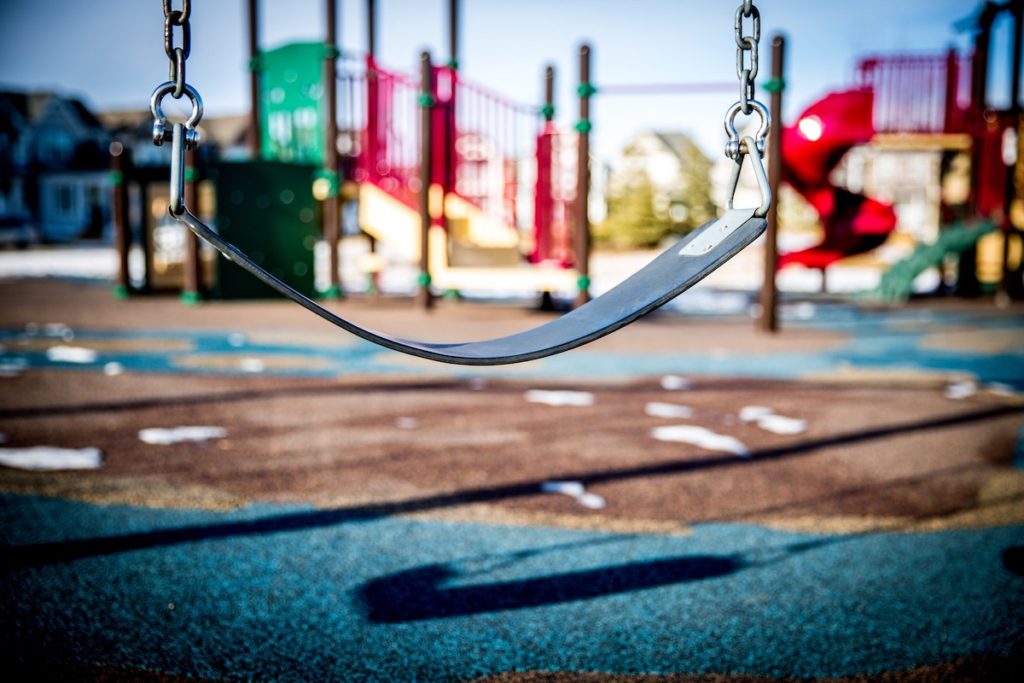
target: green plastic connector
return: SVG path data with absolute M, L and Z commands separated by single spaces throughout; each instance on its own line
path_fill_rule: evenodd
M 109 176 L 112 185 L 119 186 L 123 184 L 124 180 L 124 176 L 123 172 L 116 170 L 111 170 Z
M 784 78 L 774 78 L 765 82 L 762 87 L 766 91 L 770 93 L 780 93 L 786 90 L 787 85 Z
M 582 133 L 589 133 L 592 129 L 592 123 L 587 119 L 582 119 L 577 121 L 574 127 L 577 132 Z
M 547 120 L 552 120 L 555 115 L 555 109 L 553 105 L 544 105 L 539 110 L 542 116 Z
M 581 291 L 587 291 L 589 288 L 591 283 L 591 279 L 586 275 L 580 275 L 577 279 L 577 288 Z
M 453 58 L 446 63 L 447 67 L 453 70 L 457 70 L 459 67 L 459 63 L 457 59 Z
M 325 43 L 324 48 L 323 54 L 325 59 L 336 59 L 341 56 L 341 52 L 337 46 Z
M 417 284 L 421 287 L 426 287 L 430 285 L 432 281 L 431 275 L 426 272 L 421 272 L 417 278 Z
M 597 87 L 592 84 L 588 82 L 584 82 L 579 85 L 577 89 L 577 94 L 581 97 L 589 97 L 597 93 L 598 91 Z
M 181 291 L 180 300 L 185 306 L 197 306 L 201 304 L 203 300 L 202 296 L 199 292 L 193 291 Z
M 425 108 L 433 107 L 435 105 L 436 101 L 432 94 L 423 92 L 418 95 L 417 101 L 419 106 Z
M 186 166 L 183 173 L 185 182 L 194 182 L 198 180 L 198 172 L 196 168 L 190 166 Z
M 320 299 L 333 300 L 344 298 L 344 294 L 339 285 L 332 285 L 320 292 Z
M 115 299 L 120 300 L 124 300 L 130 297 L 131 293 L 128 287 L 124 285 L 117 285 L 113 287 L 113 295 Z

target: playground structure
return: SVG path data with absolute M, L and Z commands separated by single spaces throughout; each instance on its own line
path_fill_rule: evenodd
M 580 116 L 576 132 L 560 131 L 553 121 L 553 72 L 546 72 L 546 103 L 541 107 L 518 104 L 464 78 L 457 69 L 457 3 L 451 2 L 451 58 L 444 66 L 423 62 L 420 75 L 395 72 L 376 60 L 374 2 L 368 2 L 370 40 L 367 55 L 343 54 L 337 49 L 329 1 L 327 43 L 309 43 L 300 81 L 307 88 L 316 79 L 327 95 L 304 120 L 294 108 L 284 119 L 274 93 L 283 81 L 270 75 L 275 54 L 298 46 L 261 51 L 255 41 L 256 2 L 250 1 L 250 49 L 254 68 L 249 147 L 257 157 L 313 163 L 321 168 L 311 186 L 322 210 L 322 236 L 329 246 L 339 243 L 343 202 L 358 200 L 358 226 L 370 241 L 406 262 L 419 262 L 419 301 L 429 307 L 434 293 L 507 288 L 509 281 L 544 294 L 577 290 L 579 303 L 587 300 L 589 236 L 585 196 L 588 186 L 589 98 L 598 90 L 590 85 L 588 50 L 581 51 Z M 964 205 L 942 206 L 942 225 L 970 217 L 993 218 L 1003 230 L 1003 287 L 1010 286 L 1015 237 L 1009 205 L 1016 190 L 999 149 L 1007 130 L 1019 126 L 1019 93 L 1010 95 L 1016 109 L 996 113 L 986 108 L 988 33 L 996 13 L 1009 9 L 1019 12 L 1019 2 L 988 3 L 980 18 L 974 54 L 969 60 L 956 54 L 872 56 L 859 62 L 854 87 L 830 93 L 807 108 L 772 146 L 780 149 L 781 167 L 770 157 L 769 173 L 790 183 L 819 213 L 825 234 L 821 245 L 778 257 L 778 268 L 796 264 L 824 270 L 840 259 L 869 251 L 885 242 L 898 224 L 891 203 L 833 186 L 828 177 L 847 151 L 856 147 L 941 150 L 945 162 L 957 153 L 971 155 L 971 195 Z M 949 238 L 963 254 L 959 287 L 966 292 L 974 274 L 973 245 Z M 330 249 L 328 298 L 341 294 L 337 248 Z M 778 121 L 783 83 L 780 53 L 777 73 L 767 85 Z M 198 267 L 185 265 L 185 293 L 198 296 Z M 941 265 L 952 253 L 922 245 L 931 266 Z M 774 315 L 774 283 L 766 282 L 763 301 L 767 319 Z M 363 261 L 372 287 L 383 260 L 377 256 Z M 602 94 L 631 94 L 647 86 L 600 87 Z M 892 278 L 919 268 L 899 269 L 888 278 L 888 291 L 909 291 L 909 283 L 892 287 Z M 766 249 L 766 272 L 776 270 L 774 248 Z M 196 260 L 195 238 L 189 234 L 186 262 Z M 576 170 L 566 154 L 576 139 Z M 770 215 L 769 244 L 774 245 L 775 218 Z M 196 180 L 207 175 L 199 168 L 190 174 Z M 670 83 L 661 90 L 679 91 Z
M 820 216 L 824 237 L 819 245 L 780 256 L 778 268 L 796 264 L 823 271 L 840 259 L 870 251 L 883 244 L 898 225 L 893 204 L 833 185 L 829 177 L 850 149 L 866 145 L 877 150 L 929 151 L 940 152 L 944 169 L 957 154 L 970 156 L 969 194 L 955 203 L 943 199 L 939 208 L 940 234 L 933 244 L 922 244 L 913 258 L 885 276 L 877 292 L 883 299 L 910 294 L 910 281 L 896 283 L 902 278 L 913 278 L 925 267 L 940 267 L 947 257 L 961 256 L 957 287 L 962 294 L 978 293 L 975 243 L 992 230 L 957 227 L 955 237 L 943 235 L 946 227 L 965 220 L 996 223 L 1002 230 L 1001 287 L 1010 295 L 1021 296 L 1019 278 L 1011 275 L 1020 268 L 1021 217 L 1014 218 L 1013 198 L 1023 196 L 1017 147 L 1023 130 L 1020 107 L 1021 2 L 985 3 L 976 20 L 974 49 L 969 58 L 961 57 L 954 48 L 944 53 L 879 55 L 862 58 L 857 65 L 854 88 L 829 93 L 806 108 L 793 124 L 783 129 L 783 179 L 805 198 Z M 1011 80 L 1009 109 L 997 110 L 989 106 L 989 48 L 994 20 L 1002 11 L 1014 14 L 1015 34 L 1009 72 Z

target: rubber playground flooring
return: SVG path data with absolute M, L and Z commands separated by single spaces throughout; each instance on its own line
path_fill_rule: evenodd
M 79 471 L 0 470 L 1 633 L 6 667 L 19 678 L 209 680 L 765 681 L 794 679 L 1012 680 L 1024 661 L 1024 455 L 1021 444 L 1024 373 L 1024 317 L 980 304 L 930 305 L 880 313 L 839 305 L 790 305 L 783 334 L 771 339 L 753 333 L 750 319 L 659 316 L 586 349 L 545 361 L 490 372 L 415 362 L 341 335 L 283 303 L 208 304 L 192 310 L 159 297 L 114 302 L 105 289 L 54 281 L 0 282 L 0 427 L 9 447 L 44 445 L 102 450 L 102 467 Z M 447 304 L 428 318 L 387 302 L 345 304 L 353 313 L 395 332 L 455 339 L 513 331 L 544 319 L 516 308 Z M 141 429 L 186 425 L 222 426 L 227 435 L 196 443 L 148 444 L 138 438 Z M 756 406 L 792 422 L 759 422 Z M 78 355 L 52 352 L 58 346 L 89 350 Z

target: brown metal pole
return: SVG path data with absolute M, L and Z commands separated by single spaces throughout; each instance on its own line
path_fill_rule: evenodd
M 118 267 L 114 293 L 115 297 L 121 299 L 126 298 L 130 295 L 129 254 L 131 239 L 130 227 L 128 223 L 128 201 L 127 178 L 131 163 L 131 151 L 118 140 L 110 144 L 111 164 L 111 179 L 113 186 L 113 208 L 115 243 L 118 255 Z
M 258 8 L 258 0 L 248 0 L 248 10 L 247 14 L 248 24 L 249 69 L 250 73 L 250 102 L 248 128 L 248 143 L 250 155 L 253 159 L 259 158 L 261 153 L 260 108 L 259 75 Z
M 593 88 L 590 82 L 590 47 L 585 44 L 580 47 L 579 55 L 580 85 L 578 89 L 580 99 L 579 119 L 577 123 L 578 139 L 576 216 L 577 220 L 575 239 L 575 262 L 579 277 L 577 285 L 578 291 L 575 301 L 575 306 L 581 306 L 590 300 L 589 287 L 590 227 L 588 206 L 589 200 L 590 177 L 589 160 L 589 135 L 591 127 L 590 114 L 590 98 L 593 93 Z
M 776 270 L 778 259 L 777 239 L 778 227 L 778 209 L 782 169 L 782 100 L 784 85 L 785 38 L 781 35 L 775 35 L 772 40 L 772 51 L 771 90 L 769 106 L 771 118 L 773 122 L 768 141 L 768 177 L 773 200 L 767 215 L 767 228 L 764 247 L 764 277 L 761 295 L 762 312 L 760 319 L 760 328 L 763 332 L 774 333 L 778 330 Z
M 418 280 L 417 305 L 426 311 L 433 307 L 433 298 L 430 287 L 431 281 L 429 255 L 429 233 L 432 222 L 430 211 L 430 192 L 432 176 L 432 145 L 433 75 L 430 53 L 425 51 L 421 54 L 420 131 L 420 184 L 419 209 L 421 226 L 420 243 L 421 250 L 420 259 L 420 272 Z
M 201 300 L 201 278 L 199 258 L 199 243 L 197 235 L 182 225 L 185 236 L 185 254 L 183 268 L 183 284 L 181 298 L 184 303 L 190 305 L 198 304 Z M 185 155 L 185 204 L 195 212 L 199 214 L 197 186 L 197 154 L 195 149 L 187 149 Z
M 337 104 L 337 81 L 336 58 L 338 53 L 337 36 L 337 0 L 325 0 L 326 28 L 325 53 L 323 74 L 326 100 L 325 116 L 324 165 L 325 174 L 330 185 L 323 207 L 323 234 L 329 249 L 329 287 L 323 294 L 325 298 L 340 298 L 343 294 L 340 281 L 339 247 L 341 207 L 339 168 L 339 158 L 337 146 L 338 133 L 337 122 L 338 117 Z
M 459 23 L 459 5 L 458 0 L 449 0 L 449 66 L 454 69 L 458 69 Z

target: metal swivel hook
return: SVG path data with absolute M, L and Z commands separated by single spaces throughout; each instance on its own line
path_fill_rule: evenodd
M 172 139 L 172 132 L 162 108 L 162 99 L 169 94 L 173 94 L 179 85 L 173 81 L 168 81 L 157 86 L 151 97 L 151 111 L 154 118 L 153 133 L 153 143 L 158 146 Z M 184 126 L 184 144 L 187 149 L 196 149 L 200 143 L 200 134 L 196 127 L 201 119 L 204 111 L 202 100 L 196 89 L 187 83 L 183 87 L 184 94 L 190 99 L 193 108 Z

